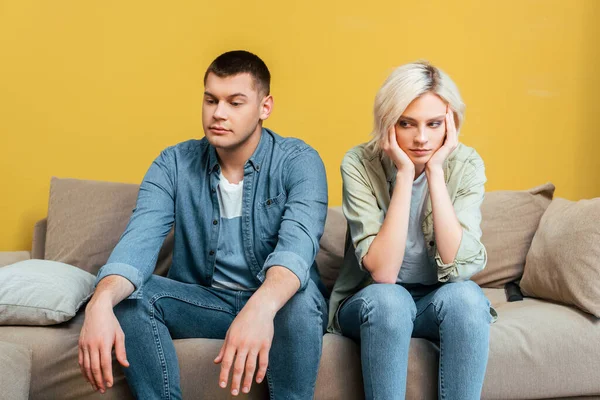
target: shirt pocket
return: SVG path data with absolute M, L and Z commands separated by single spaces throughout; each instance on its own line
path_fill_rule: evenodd
M 259 202 L 257 211 L 259 224 L 258 229 L 259 235 L 261 239 L 267 242 L 273 249 L 277 243 L 279 231 L 280 227 L 286 200 L 286 193 L 282 192 L 276 196 Z

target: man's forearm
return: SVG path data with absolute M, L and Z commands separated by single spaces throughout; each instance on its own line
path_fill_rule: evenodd
M 135 289 L 134 285 L 127 279 L 118 275 L 110 275 L 100 280 L 96 288 L 94 294 L 87 307 L 93 307 L 96 305 L 106 305 L 110 304 L 111 308 L 115 306 L 130 295 Z
M 300 282 L 297 276 L 292 272 L 286 268 L 281 266 L 273 266 L 267 270 L 266 279 L 255 293 L 251 297 L 246 305 L 252 307 L 259 307 L 259 309 L 268 310 L 274 316 L 298 290 L 300 286 Z

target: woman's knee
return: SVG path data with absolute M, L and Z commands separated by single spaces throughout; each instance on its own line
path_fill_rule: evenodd
M 357 300 L 361 302 L 361 316 L 382 323 L 388 323 L 394 325 L 413 322 L 416 314 L 416 308 L 415 303 L 410 294 L 404 287 L 396 284 L 372 284 L 361 290 L 357 295 Z
M 490 317 L 489 316 L 490 303 L 479 286 L 474 281 L 470 281 L 457 282 L 445 284 L 440 290 L 439 303 L 440 307 L 446 315 L 451 314 L 456 318 L 460 318 L 477 320 L 482 318 L 488 321 Z

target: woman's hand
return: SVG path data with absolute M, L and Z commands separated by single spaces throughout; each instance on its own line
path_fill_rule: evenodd
M 458 145 L 458 141 L 456 128 L 454 118 L 454 113 L 448 105 L 445 119 L 446 133 L 444 144 L 435 152 L 427 163 L 426 168 L 430 170 L 438 168 L 441 169 L 444 162 L 447 158 Z
M 381 140 L 380 147 L 384 152 L 394 163 L 399 173 L 412 173 L 414 176 L 415 165 L 408 156 L 399 146 L 396 138 L 395 125 L 392 125 L 388 130 L 387 135 Z

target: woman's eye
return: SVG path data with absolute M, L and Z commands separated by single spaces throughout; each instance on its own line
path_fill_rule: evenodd
M 435 128 L 439 127 L 441 126 L 441 122 L 439 121 L 434 122 L 430 123 L 430 127 Z
M 400 127 L 405 128 L 409 127 L 410 125 L 411 124 L 406 121 L 399 121 L 399 123 L 398 123 Z

